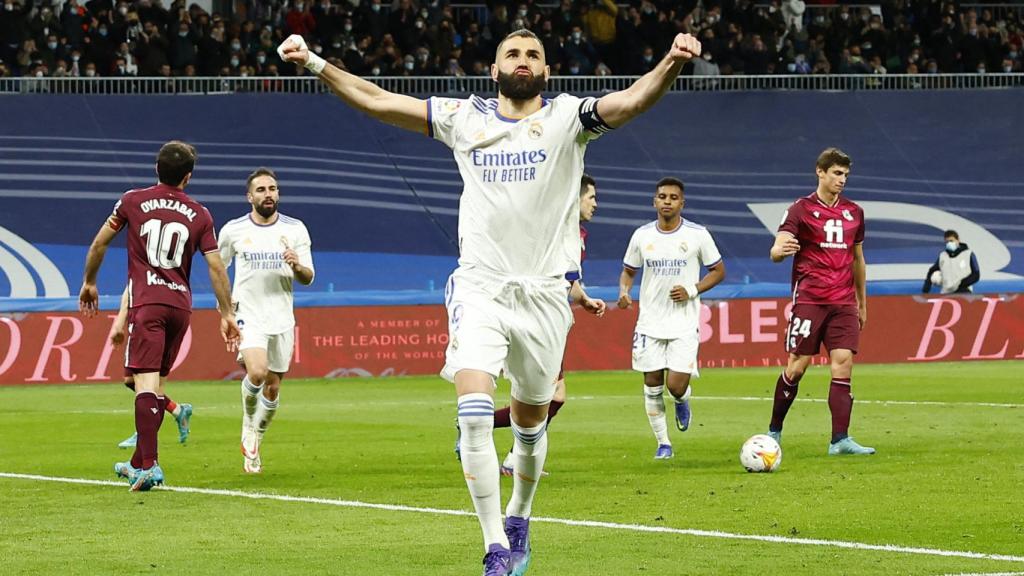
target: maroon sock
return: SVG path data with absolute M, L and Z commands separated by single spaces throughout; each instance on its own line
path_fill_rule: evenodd
M 799 378 L 790 381 L 783 372 L 777 379 L 775 391 L 772 415 L 769 430 L 777 432 L 782 430 L 784 420 L 798 393 Z
M 507 406 L 494 412 L 494 428 L 506 428 L 511 426 L 510 407 Z
M 828 402 L 832 418 L 832 443 L 847 437 L 852 410 L 853 402 L 850 378 L 833 378 L 830 386 Z
M 135 401 L 135 414 L 136 428 L 138 435 L 136 452 L 139 458 L 133 456 L 132 465 L 137 468 L 148 469 L 152 467 L 157 460 L 157 444 L 159 428 L 163 418 L 163 406 L 154 392 L 144 392 L 137 395 Z
M 549 405 L 548 416 L 548 424 L 556 416 L 560 409 L 564 405 L 564 401 L 552 400 Z
M 171 399 L 165 395 L 164 410 L 167 412 L 173 414 L 174 410 L 179 406 Z

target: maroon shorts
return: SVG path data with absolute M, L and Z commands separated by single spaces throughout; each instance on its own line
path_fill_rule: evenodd
M 172 367 L 189 326 L 191 311 L 163 305 L 151 304 L 130 309 L 128 313 L 128 337 L 126 343 L 125 362 L 126 374 L 132 374 L 152 372 L 159 372 L 161 376 L 166 376 Z
M 786 332 L 785 347 L 787 352 L 803 356 L 817 355 L 823 343 L 827 351 L 838 349 L 848 349 L 856 353 L 859 345 L 860 325 L 857 305 L 831 305 L 797 304 L 792 307 L 792 317 Z

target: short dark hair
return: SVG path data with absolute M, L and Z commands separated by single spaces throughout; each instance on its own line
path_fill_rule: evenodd
M 959 237 L 958 233 L 954 230 L 950 229 L 951 230 L 946 230 L 944 233 L 944 238 L 952 237 L 958 240 L 959 242 Z
M 543 55 L 544 49 L 543 43 L 535 33 L 530 30 L 525 28 L 521 28 L 510 33 L 503 38 L 496 48 L 496 55 L 499 54 L 502 46 L 507 40 L 521 37 L 526 38 L 530 38 L 538 42 L 541 46 L 541 51 Z
M 680 179 L 673 177 L 664 177 L 657 182 L 656 187 L 656 192 L 659 187 L 668 186 L 673 186 L 678 187 L 681 193 L 685 193 L 685 188 L 684 184 Z
M 261 176 L 268 176 L 272 178 L 277 182 L 277 177 L 275 173 L 270 169 L 265 167 L 260 167 L 256 169 L 247 177 L 246 186 L 247 192 L 251 186 L 252 182 L 257 178 Z
M 831 147 L 824 150 L 819 156 L 816 162 L 816 168 L 826 171 L 833 166 L 837 165 L 842 167 L 849 168 L 852 166 L 852 160 L 847 154 L 835 147 Z
M 588 174 L 584 173 L 581 178 L 580 195 L 582 196 L 587 190 L 589 186 L 594 186 L 596 189 L 596 182 L 594 178 Z
M 160 183 L 171 186 L 180 186 L 187 175 L 193 172 L 197 156 L 195 148 L 190 144 L 173 139 L 162 146 L 157 157 L 157 175 Z

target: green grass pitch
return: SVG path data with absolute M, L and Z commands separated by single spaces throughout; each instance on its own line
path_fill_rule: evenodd
M 654 462 L 655 443 L 644 412 L 640 377 L 630 372 L 568 374 L 569 401 L 551 426 L 549 457 L 534 505 L 534 521 L 532 575 L 919 575 L 1024 573 L 1024 362 L 856 366 L 852 436 L 879 451 L 870 457 L 828 457 L 827 371 L 820 367 L 809 370 L 784 430 L 782 466 L 775 474 L 747 474 L 738 463 L 738 448 L 748 436 L 766 430 L 777 369 L 707 370 L 694 386 L 694 421 L 688 433 L 671 429 L 676 458 Z M 0 549 L 1 574 L 341 574 L 386 576 L 480 574 L 483 545 L 476 518 L 443 511 L 470 511 L 472 506 L 453 451 L 454 394 L 450 385 L 435 377 L 365 380 L 285 380 L 280 410 L 263 444 L 264 474 L 243 475 L 239 447 L 240 412 L 238 382 L 171 382 L 167 391 L 175 401 L 195 404 L 191 440 L 179 446 L 173 418 L 164 420 L 160 457 L 169 486 L 207 490 L 128 493 L 127 484 L 73 483 L 53 478 L 115 481 L 111 465 L 130 456 L 115 445 L 133 431 L 132 396 L 119 384 L 0 388 Z M 498 450 L 503 454 L 512 441 L 507 429 L 496 432 Z M 497 391 L 498 406 L 508 402 L 506 382 Z M 412 510 L 361 506 L 356 503 L 406 506 Z M 503 501 L 507 501 L 512 481 L 502 478 Z M 258 494 L 299 497 L 292 500 L 251 497 Z M 606 523 L 573 525 L 562 519 Z M 736 539 L 732 535 L 779 538 Z

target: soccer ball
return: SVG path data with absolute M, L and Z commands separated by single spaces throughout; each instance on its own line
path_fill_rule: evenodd
M 739 455 L 742 466 L 749 472 L 771 472 L 777 469 L 782 460 L 782 450 L 778 443 L 770 436 L 763 434 L 751 436 L 743 445 Z
M 940 271 L 936 270 L 936 271 L 932 272 L 930 276 L 930 282 L 934 285 L 942 285 L 942 276 Z

